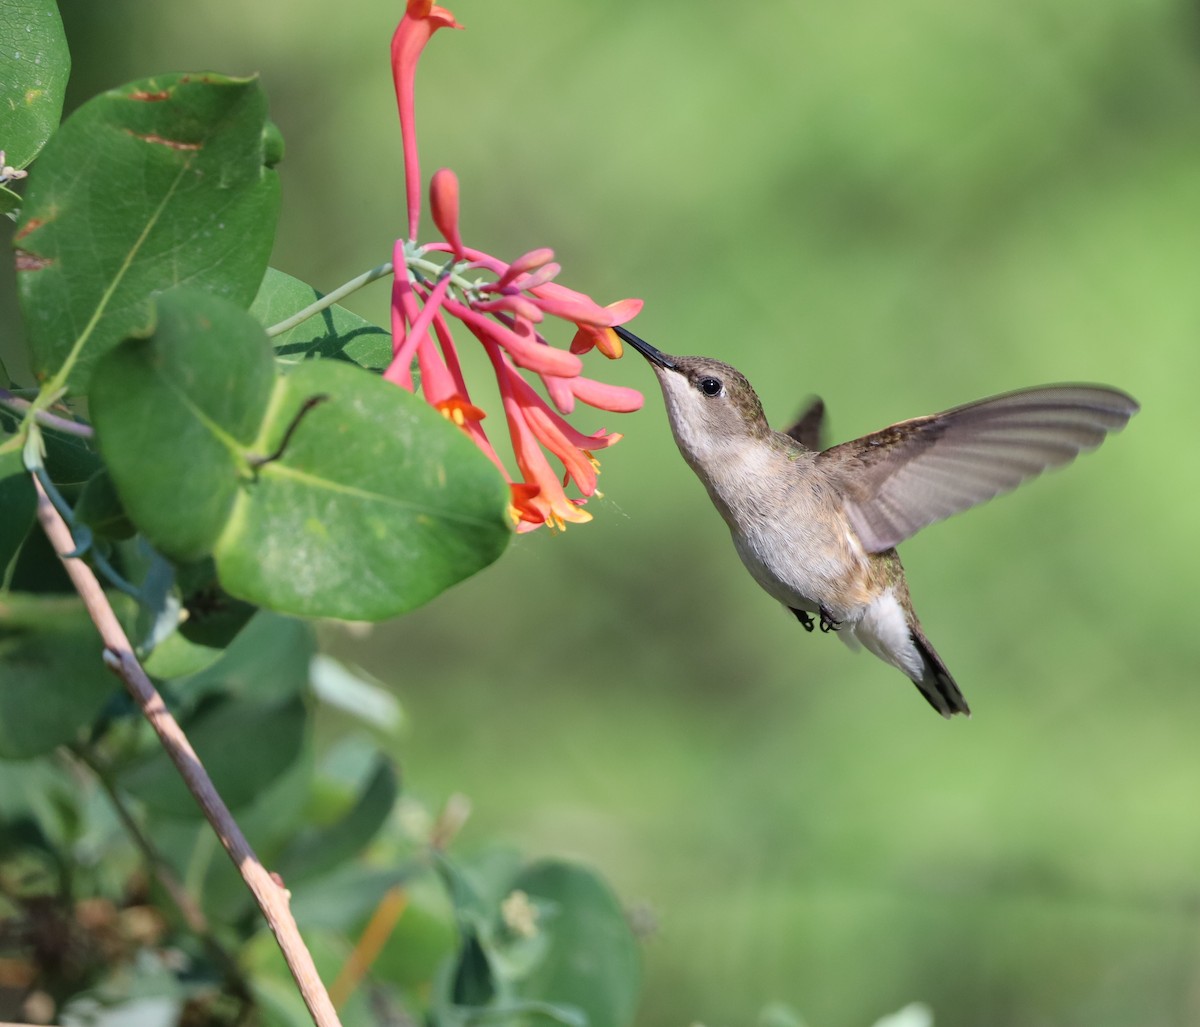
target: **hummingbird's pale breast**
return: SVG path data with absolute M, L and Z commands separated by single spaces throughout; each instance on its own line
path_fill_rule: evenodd
M 842 511 L 841 495 L 824 471 L 815 465 L 816 454 L 802 449 L 786 436 L 774 433 L 767 443 L 747 444 L 735 439 L 725 443 L 726 453 L 709 452 L 703 480 L 711 499 L 729 528 L 737 553 L 757 583 L 774 598 L 790 608 L 816 612 L 822 607 L 838 621 L 854 620 L 880 589 L 873 587 L 870 560 Z

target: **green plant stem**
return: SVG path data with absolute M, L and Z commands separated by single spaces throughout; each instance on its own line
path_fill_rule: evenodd
M 90 551 L 91 557 L 97 568 L 106 580 L 117 589 L 142 604 L 143 598 L 141 591 L 116 571 L 109 560 L 102 554 L 94 543 L 90 530 L 86 528 L 80 530 L 75 521 L 73 511 L 51 480 L 43 465 L 31 469 L 44 493 L 59 513 L 72 537 L 75 546 L 66 558 L 81 558 L 84 553 Z M 75 537 L 84 533 L 85 541 L 77 542 Z
M 33 416 L 42 425 L 83 438 L 94 438 L 94 429 L 89 425 L 56 415 L 41 409 L 34 409 Z M 27 399 L 21 397 L 6 389 L 0 389 L 0 406 L 20 414 L 24 415 L 35 405 Z
M 340 286 L 290 317 L 266 329 L 267 337 L 275 337 L 284 333 L 325 310 L 347 296 L 368 284 L 393 273 L 393 265 L 390 261 L 360 275 Z

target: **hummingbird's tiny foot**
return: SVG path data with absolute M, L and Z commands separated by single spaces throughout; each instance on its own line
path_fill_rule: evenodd
M 835 620 L 829 612 L 822 606 L 820 609 L 820 625 L 822 632 L 826 633 L 840 630 L 843 622 Z
M 814 630 L 815 625 L 811 616 L 806 612 L 802 610 L 794 608 L 790 608 L 805 630 L 810 633 Z

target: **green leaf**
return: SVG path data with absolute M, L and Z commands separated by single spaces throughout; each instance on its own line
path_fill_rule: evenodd
M 257 482 L 240 493 L 237 507 L 215 550 L 221 580 L 231 593 L 270 608 L 300 615 L 375 620 L 398 614 L 421 604 L 496 560 L 512 536 L 506 514 L 508 495 L 503 478 L 467 437 L 421 400 L 371 374 L 337 361 L 306 362 L 280 381 L 263 433 L 261 451 L 275 448 L 305 402 L 318 394 L 330 397 L 307 414 L 279 459 L 262 467 Z
M 348 360 L 370 370 L 383 371 L 391 360 L 392 350 L 390 333 L 340 306 L 335 305 L 271 340 L 281 361 L 295 362 L 316 357 L 333 357 Z M 250 311 L 266 329 L 281 322 L 313 303 L 323 295 L 307 284 L 274 268 L 268 268 Z
M 162 680 L 196 674 L 215 663 L 223 654 L 223 650 L 191 642 L 177 631 L 159 643 L 142 661 L 144 668 L 151 677 Z
M 486 1006 L 496 994 L 496 984 L 487 952 L 476 934 L 472 932 L 465 934 L 455 967 L 450 992 L 450 1001 L 456 1006 L 475 1007 Z
M 59 124 L 70 67 L 70 56 L 64 31 L 55 0 L 4 0 L 0 21 L 0 143 L 5 151 L 7 164 L 19 168 L 27 167 Z
M 381 757 L 375 770 L 352 808 L 336 823 L 320 829 L 309 829 L 296 838 L 276 861 L 276 869 L 289 884 L 324 874 L 357 855 L 376 835 L 391 812 L 398 793 L 397 776 L 391 763 Z
M 210 558 L 177 567 L 178 582 L 187 616 L 178 629 L 185 639 L 203 646 L 220 648 L 229 645 L 257 612 L 257 607 L 229 595 L 219 584 L 214 563 Z
M 551 943 L 547 955 L 517 987 L 518 993 L 528 998 L 577 1007 L 585 1011 L 590 1027 L 623 1027 L 633 1021 L 640 982 L 640 959 L 635 937 L 615 896 L 595 874 L 579 865 L 549 859 L 529 867 L 515 878 L 512 888 L 557 905 L 557 915 L 539 928 L 549 933 Z
M 35 520 L 37 499 L 32 477 L 25 469 L 19 452 L 0 454 L 0 590 L 5 586 L 9 572 Z
M 117 686 L 116 680 L 102 661 L 103 645 L 79 599 L 44 599 L 12 594 L 0 599 L 0 757 L 18 759 L 39 755 L 73 739 L 80 730 L 95 720 Z
M 261 610 L 233 640 L 219 660 L 197 674 L 173 682 L 174 690 L 192 702 L 215 693 L 263 701 L 285 700 L 303 691 L 308 683 L 310 661 L 316 649 L 314 630 L 304 622 Z
M 232 810 L 248 804 L 300 758 L 307 736 L 307 713 L 303 701 L 298 697 L 281 705 L 229 700 L 210 704 L 191 717 L 185 719 L 182 726 L 222 798 Z M 165 751 L 158 750 L 119 773 L 120 785 L 155 810 L 173 817 L 191 818 L 203 815 Z
M 133 83 L 100 95 L 76 110 L 51 139 L 31 177 L 16 235 L 19 293 L 33 370 L 53 388 L 83 389 L 98 358 L 125 336 L 143 334 L 153 325 L 151 294 L 184 281 L 247 307 L 256 293 L 272 245 L 279 195 L 277 176 L 265 166 L 266 99 L 256 80 L 206 74 L 164 76 Z
M 21 196 L 5 186 L 0 186 L 0 215 L 7 215 L 19 209 L 21 205 Z
M 75 435 L 44 427 L 41 429 L 46 448 L 45 466 L 51 478 L 59 488 L 69 490 L 84 484 L 103 466 L 96 453 L 87 440 Z
M 67 574 L 62 560 L 42 530 L 33 530 L 27 536 L 10 568 L 9 588 L 14 593 L 58 594 L 75 595 L 75 589 Z
M 107 469 L 102 468 L 88 480 L 74 509 L 76 519 L 91 528 L 93 532 L 102 537 L 121 540 L 130 538 L 137 532 L 121 504 Z
M 119 494 L 132 520 L 160 551 L 176 559 L 193 559 L 213 551 L 221 584 L 231 595 L 280 612 L 351 619 L 381 619 L 415 607 L 495 560 L 509 542 L 507 487 L 493 466 L 465 436 L 419 398 L 341 361 L 308 361 L 276 379 L 264 333 L 249 315 L 214 297 L 179 288 L 159 298 L 159 326 L 150 338 L 128 340 L 101 361 L 93 380 L 92 408 L 98 439 Z
M 366 867 L 359 863 L 344 865 L 322 878 L 318 886 L 305 888 L 296 892 L 292 900 L 292 910 L 298 921 L 306 927 L 312 926 L 347 932 L 363 924 L 373 912 L 386 893 L 397 886 L 405 884 L 412 875 L 412 869 L 403 867 L 380 869 Z
M 157 298 L 157 325 L 149 338 L 130 340 L 113 350 L 99 365 L 92 381 L 91 409 L 98 441 L 128 516 L 162 553 L 177 560 L 193 560 L 210 553 L 232 510 L 243 479 L 248 474 L 245 452 L 254 444 L 275 380 L 275 367 L 261 329 L 246 313 L 230 303 L 190 289 L 176 289 Z

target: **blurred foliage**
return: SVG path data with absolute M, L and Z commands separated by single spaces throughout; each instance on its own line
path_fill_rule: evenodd
M 1200 1019 L 1196 942 L 1200 824 L 1192 813 L 1200 760 L 1190 729 L 1200 715 L 1188 544 L 1200 478 L 1194 458 L 1166 459 L 1191 411 L 1200 368 L 1200 304 L 1194 254 L 1200 211 L 1200 25 L 1194 2 L 869 0 L 808 4 L 463 2 L 452 7 L 469 31 L 439 36 L 417 87 L 426 169 L 452 165 L 462 181 L 464 221 L 492 253 L 554 245 L 578 284 L 598 297 L 645 296 L 637 331 L 670 352 L 704 352 L 734 362 L 757 384 L 771 420 L 785 423 L 811 390 L 827 399 L 838 439 L 1015 386 L 1070 379 L 1112 382 L 1144 404 L 1129 430 L 1096 454 L 994 506 L 929 530 L 902 550 L 923 622 L 976 710 L 972 722 L 943 724 L 894 673 L 818 635 L 807 636 L 746 577 L 700 487 L 676 455 L 657 399 L 622 424 L 627 438 L 607 459 L 595 523 L 561 538 L 527 537 L 481 578 L 365 638 L 329 629 L 326 643 L 400 689 L 414 731 L 391 745 L 420 775 L 409 784 L 419 798 L 466 791 L 477 807 L 462 844 L 505 834 L 527 851 L 584 854 L 659 927 L 647 946 L 639 1023 L 742 1023 L 770 1000 L 782 1000 L 822 1027 L 857 1027 L 921 997 L 947 1025 L 1188 1025 Z M 385 45 L 399 5 L 373 0 L 332 19 L 328 5 L 296 0 L 286 12 L 220 0 L 189 6 L 73 0 L 62 7 L 75 63 L 67 105 L 146 72 L 187 67 L 260 72 L 289 151 L 279 170 L 287 210 L 272 264 L 324 290 L 383 259 L 402 222 L 399 153 Z M 382 286 L 347 305 L 378 324 L 388 302 Z M 613 377 L 652 389 L 645 367 L 627 360 Z M 322 739 L 346 727 L 327 714 Z

